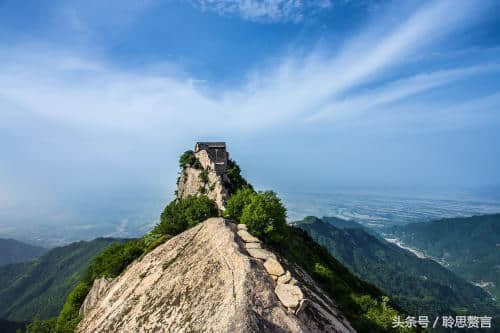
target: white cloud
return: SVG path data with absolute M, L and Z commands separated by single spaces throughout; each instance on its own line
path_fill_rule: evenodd
M 247 84 L 210 95 L 204 93 L 210 84 L 184 76 L 168 75 L 153 71 L 137 73 L 119 69 L 96 59 L 51 51 L 44 54 L 38 47 L 35 52 L 23 46 L 13 50 L 5 49 L 3 61 L 4 66 L 0 67 L 0 106 L 13 105 L 81 127 L 147 132 L 167 128 L 166 134 L 174 136 L 187 130 L 195 132 L 200 128 L 193 128 L 193 122 L 204 124 L 203 131 L 210 132 L 229 130 L 254 130 L 270 127 L 280 122 L 310 120 L 319 120 L 395 102 L 436 87 L 442 86 L 492 70 L 499 70 L 497 65 L 486 65 L 435 71 L 427 73 L 417 73 L 412 76 L 379 85 L 370 91 L 358 88 L 371 83 L 382 74 L 402 63 L 413 54 L 418 53 L 456 27 L 463 25 L 470 8 L 466 6 L 457 7 L 455 1 L 442 1 L 426 5 L 405 21 L 378 36 L 369 30 L 346 43 L 337 54 L 329 55 L 313 52 L 306 59 L 298 59 L 292 55 L 284 58 L 281 65 L 274 69 L 264 68 L 250 74 Z M 239 5 L 252 6 L 253 1 L 243 1 Z M 30 57 L 24 53 L 37 54 Z
M 327 9 L 332 5 L 331 0 L 240 0 L 191 0 L 192 3 L 204 10 L 214 11 L 221 15 L 239 15 L 245 19 L 256 21 L 279 22 L 299 22 L 303 20 L 304 16 L 314 13 L 315 11 Z

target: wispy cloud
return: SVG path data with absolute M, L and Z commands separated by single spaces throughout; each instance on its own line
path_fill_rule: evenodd
M 196 6 L 204 10 L 212 11 L 222 15 L 238 15 L 245 19 L 264 22 L 299 22 L 303 20 L 305 15 L 311 15 L 319 10 L 323 10 L 332 6 L 332 0 L 310 0 L 306 1 L 300 0 L 189 0 Z
M 248 82 L 242 86 L 217 92 L 215 97 L 205 94 L 206 87 L 195 78 L 168 76 L 155 72 L 141 73 L 117 69 L 101 61 L 55 52 L 46 57 L 20 57 L 14 52 L 8 52 L 16 59 L 3 62 L 9 65 L 0 68 L 1 103 L 16 104 L 24 109 L 83 126 L 92 126 L 134 130 L 152 130 L 160 126 L 172 126 L 172 133 L 191 124 L 193 120 L 206 124 L 213 124 L 219 131 L 221 126 L 248 130 L 264 128 L 285 121 L 324 119 L 342 112 L 353 112 L 397 101 L 433 88 L 450 84 L 489 71 L 498 71 L 498 65 L 482 65 L 418 73 L 391 81 L 387 80 L 371 89 L 359 89 L 378 80 L 389 70 L 405 62 L 407 58 L 424 50 L 458 26 L 462 27 L 470 8 L 466 5 L 459 7 L 452 1 L 440 1 L 423 7 L 408 19 L 375 37 L 371 29 L 347 42 L 336 54 L 313 52 L 304 59 L 298 59 L 293 55 L 286 56 L 276 69 L 260 69 L 250 74 Z

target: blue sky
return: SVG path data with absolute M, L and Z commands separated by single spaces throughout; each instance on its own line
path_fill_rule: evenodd
M 79 207 L 79 203 L 99 202 L 103 207 L 127 194 L 127 199 L 146 195 L 168 201 L 175 187 L 178 155 L 199 140 L 226 140 L 233 157 L 239 162 L 249 180 L 261 187 L 284 191 L 326 191 L 343 187 L 412 188 L 496 186 L 500 183 L 500 3 L 492 0 L 463 1 L 233 0 L 208 0 L 34 1 L 0 0 L 0 207 L 2 220 L 34 219 L 41 214 L 62 221 L 71 216 L 61 206 Z

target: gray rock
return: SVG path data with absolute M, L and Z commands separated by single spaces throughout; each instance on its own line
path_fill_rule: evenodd
M 246 250 L 247 249 L 259 249 L 261 248 L 261 244 L 259 243 L 245 243 Z
M 259 239 L 251 235 L 248 231 L 244 230 L 240 230 L 237 232 L 240 237 L 241 237 L 243 241 L 248 243 L 259 242 Z
M 98 279 L 94 280 L 92 287 L 86 297 L 81 307 L 79 312 L 80 316 L 84 316 L 87 313 L 97 304 L 100 299 L 105 293 L 112 280 L 103 277 Z
M 264 266 L 266 270 L 269 274 L 274 275 L 278 277 L 286 273 L 285 272 L 285 271 L 280 263 L 276 260 L 272 258 L 268 258 L 264 263 Z
M 278 278 L 278 283 L 280 284 L 284 284 L 288 283 L 292 279 L 291 275 L 289 271 L 286 272 L 286 273 Z
M 239 333 L 262 332 L 270 333 L 353 332 L 348 322 L 336 307 L 335 303 L 323 295 L 315 301 L 314 308 L 299 311 L 297 315 L 289 312 L 284 308 L 275 293 L 275 283 L 269 280 L 270 276 L 262 265 L 257 265 L 244 253 L 235 240 L 234 229 L 221 218 L 212 218 L 170 239 L 128 266 L 124 272 L 110 282 L 97 299 L 97 303 L 86 312 L 76 329 L 75 333 L 116 332 L 224 332 Z M 293 305 L 293 299 L 300 296 L 296 290 L 285 289 L 281 297 L 292 299 L 286 305 Z M 301 285 L 302 290 L 309 300 L 313 296 L 306 293 L 307 289 Z M 319 290 L 315 284 L 308 287 Z M 319 318 L 318 313 L 324 314 Z
M 299 287 L 294 285 L 286 284 L 278 284 L 275 289 L 276 294 L 283 305 L 288 308 L 296 308 L 299 304 L 300 300 L 304 298 L 303 294 Z
M 257 259 L 260 259 L 265 260 L 269 258 L 277 259 L 275 255 L 267 250 L 261 249 L 255 248 L 257 249 L 247 249 L 247 250 L 250 255 L 251 256 Z
M 247 226 L 244 224 L 238 224 L 237 227 L 238 230 L 247 230 Z

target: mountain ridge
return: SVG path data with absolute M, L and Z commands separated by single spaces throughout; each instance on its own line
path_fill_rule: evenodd
M 108 245 L 119 240 L 111 238 L 99 238 L 92 241 L 80 241 L 61 247 L 53 248 L 40 257 L 31 262 L 11 264 L 0 267 L 0 318 L 16 321 L 32 321 L 36 314 L 42 319 L 46 319 L 58 314 L 68 293 L 76 284 L 90 262 L 91 258 Z
M 38 246 L 31 245 L 11 238 L 6 239 L 0 238 L 0 252 L 3 256 L 0 256 L 0 266 L 17 263 L 25 262 L 30 261 L 48 251 L 48 249 Z
M 428 256 L 434 258 L 458 275 L 469 281 L 477 283 L 485 282 L 484 288 L 490 292 L 500 302 L 500 214 L 489 214 L 469 217 L 451 218 L 443 219 L 417 224 L 412 223 L 407 225 L 388 228 L 383 231 L 391 237 L 396 237 L 407 245 L 422 251 Z
M 158 326 L 167 331 L 197 330 L 223 332 L 304 332 L 308 331 L 339 332 L 354 332 L 347 320 L 342 316 L 331 300 L 323 293 L 320 302 L 312 302 L 315 293 L 311 291 L 307 292 L 309 301 L 296 309 L 293 316 L 279 301 L 274 292 L 274 281 L 263 266 L 264 262 L 245 253 L 245 244 L 237 234 L 235 225 L 220 218 L 212 218 L 167 241 L 128 268 L 124 273 L 108 285 L 104 294 L 88 312 L 75 330 L 80 333 L 111 330 L 135 331 L 141 328 L 148 330 Z M 314 304 L 315 316 L 311 318 L 311 312 L 309 303 Z M 317 292 L 321 292 L 317 286 L 310 285 Z M 309 289 L 302 287 L 304 292 Z
M 305 230 L 319 243 L 327 247 L 331 254 L 362 278 L 375 284 L 391 295 L 398 304 L 415 315 L 419 314 L 423 315 L 431 313 L 462 313 L 466 308 L 468 313 L 487 310 L 493 313 L 494 309 L 487 294 L 481 289 L 470 284 L 430 259 L 420 259 L 411 253 L 372 235 L 360 228 L 346 229 L 339 229 L 317 218 L 313 219 L 307 218 L 306 223 L 294 222 L 296 226 Z

